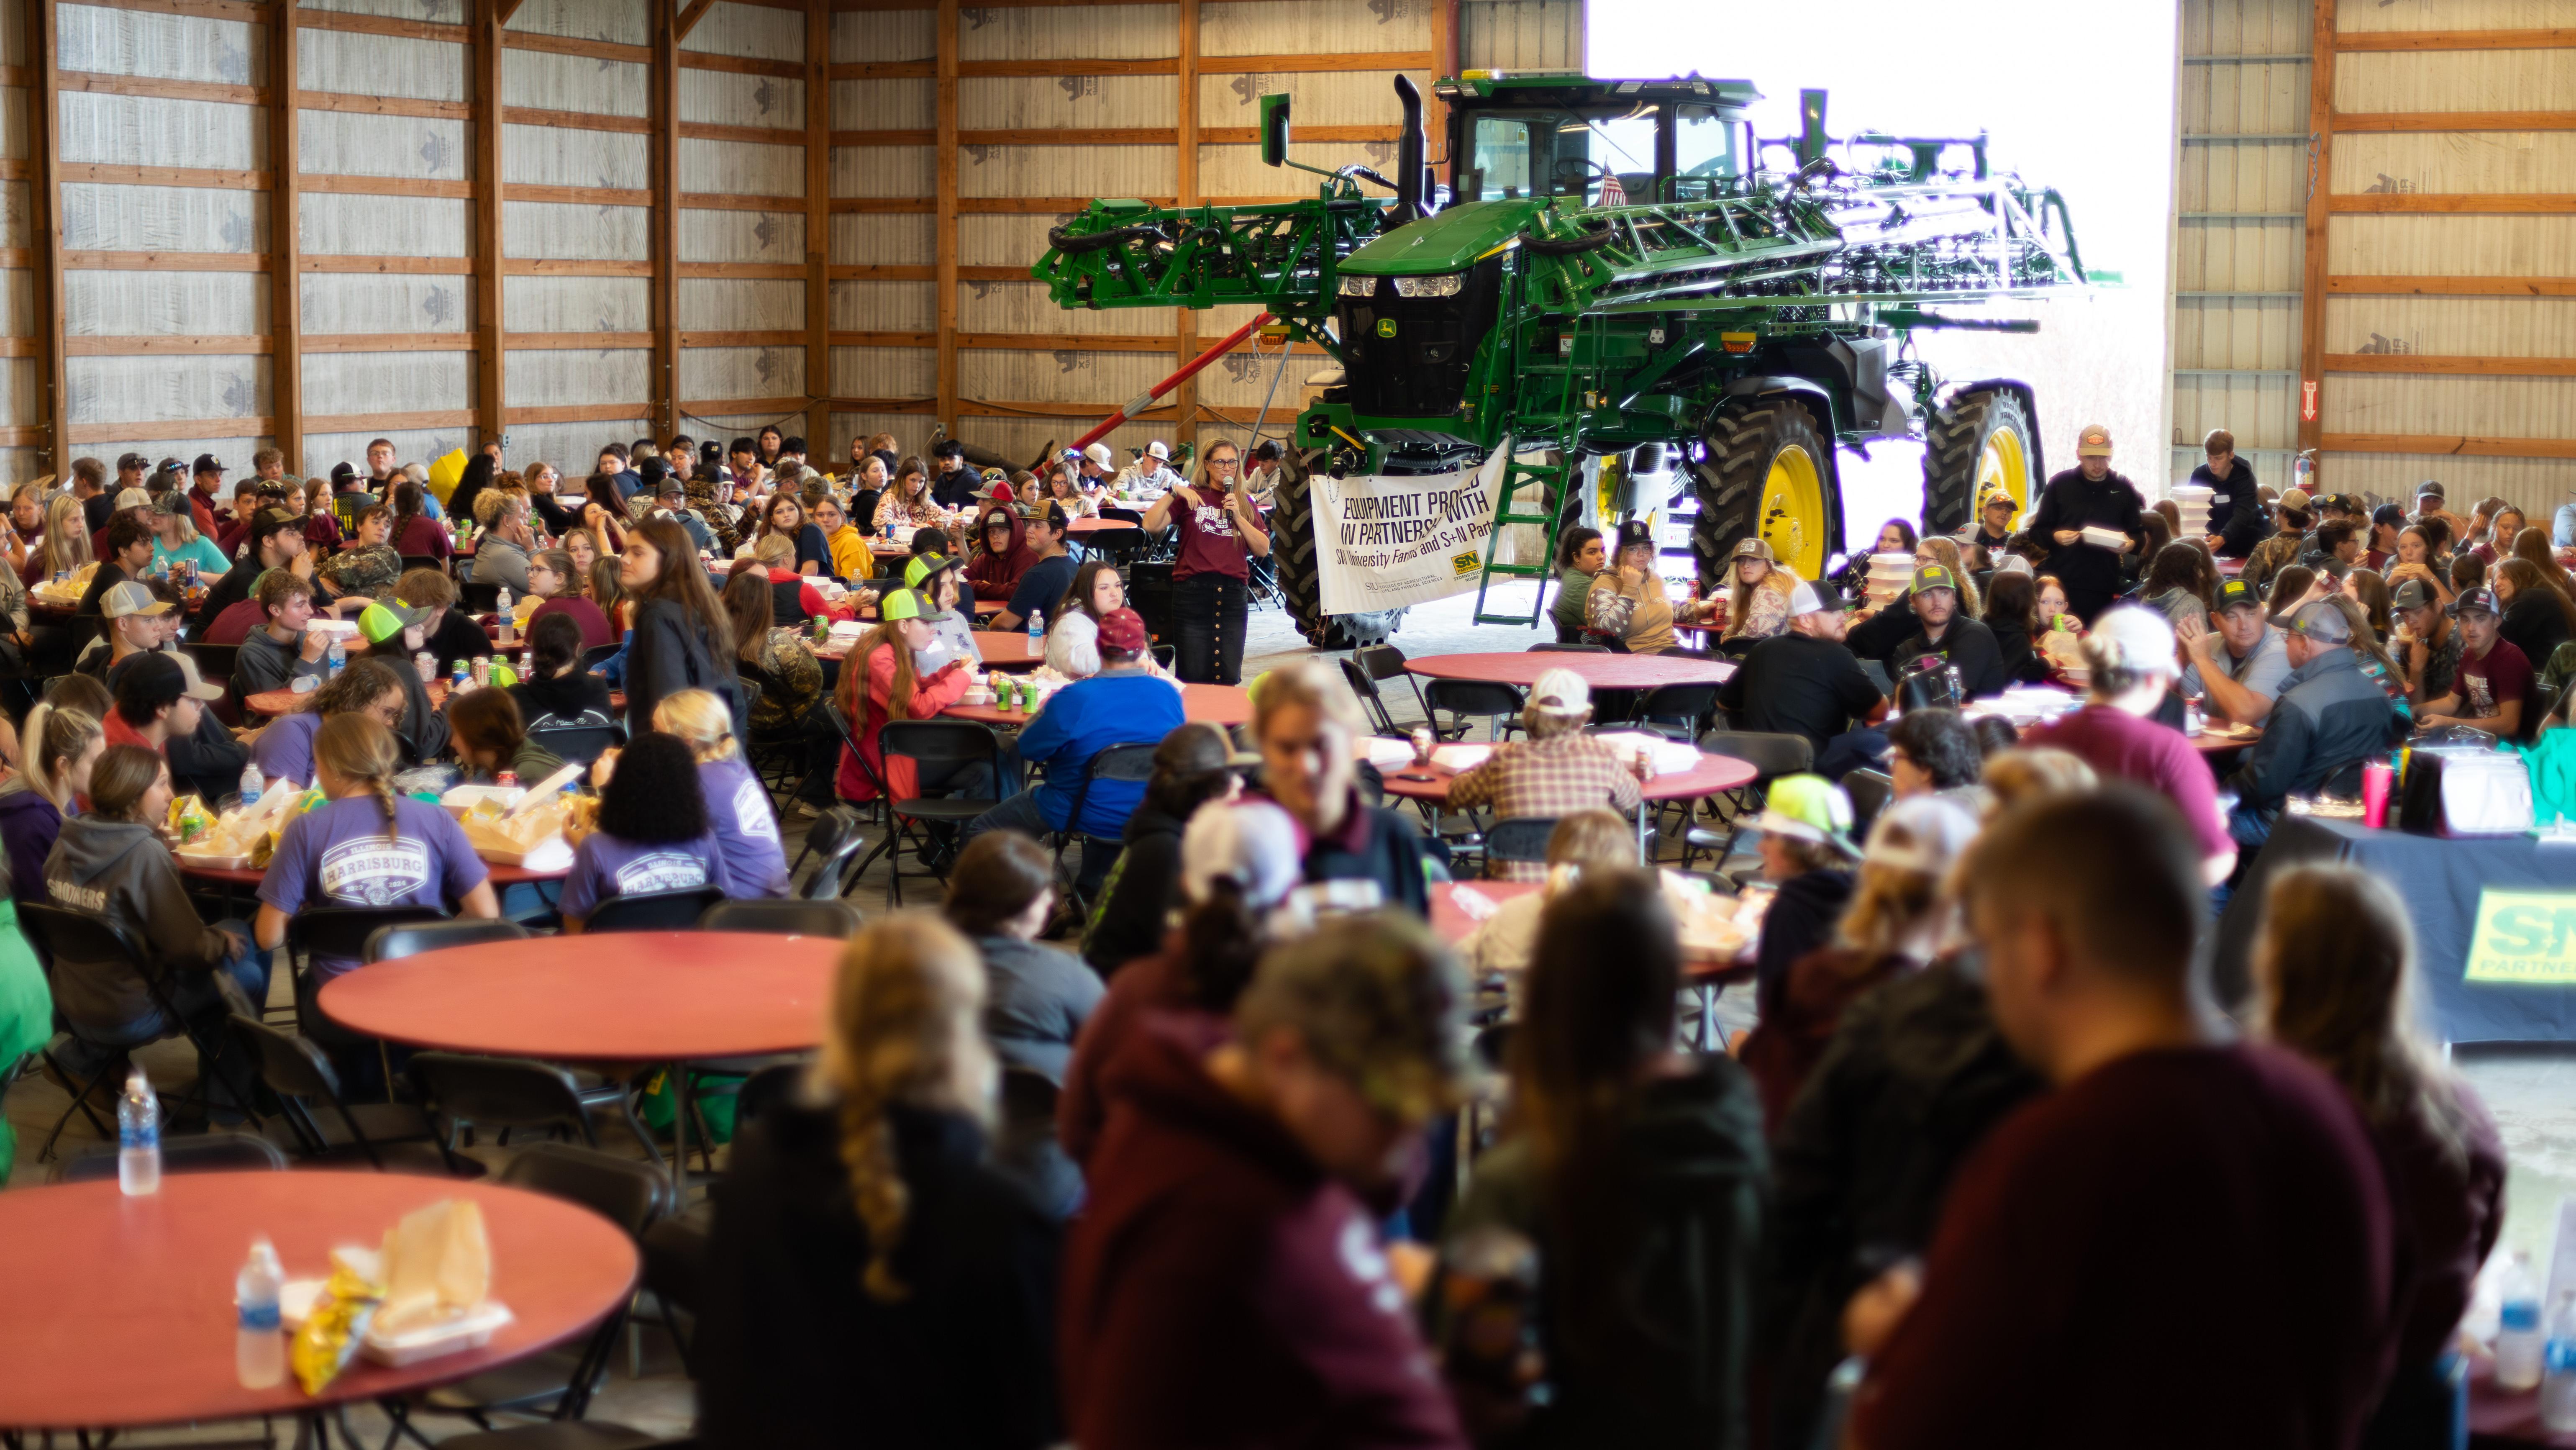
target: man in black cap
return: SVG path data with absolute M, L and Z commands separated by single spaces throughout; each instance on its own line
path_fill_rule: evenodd
M 2308 795 L 2355 771 L 2361 762 L 2384 751 L 2403 735 L 2404 725 L 2387 693 L 2360 670 L 2347 617 L 2329 601 L 2317 600 L 2302 606 L 2283 623 L 2286 651 L 2292 670 L 2265 721 L 2263 736 L 2225 784 L 2239 799 L 2229 818 L 2230 833 L 2240 847 L 2240 865 L 2264 844 L 2289 795 Z M 2349 782 L 2357 792 L 2357 773 Z
M 1898 673 L 1920 657 L 1939 655 L 1957 670 L 1964 699 L 1974 699 L 2001 693 L 2011 682 L 1992 630 L 1979 620 L 1957 616 L 1958 582 L 1944 565 L 1928 563 L 1917 566 L 1910 598 L 1912 610 L 1921 629 L 1898 645 L 1890 658 Z
M 2269 714 L 2291 670 L 2284 635 L 2269 623 L 2260 595 L 2242 580 L 2230 579 L 2220 584 L 2214 630 L 2195 611 L 2175 628 L 2184 664 L 2181 686 L 2186 697 L 2205 698 L 2208 710 L 2219 719 L 2256 726 Z
M 1053 610 L 1072 583 L 1077 568 L 1065 548 L 1070 522 L 1061 504 L 1050 501 L 1042 514 L 1025 522 L 1024 542 L 1036 558 L 1015 583 L 1007 606 L 992 619 L 991 630 L 1008 633 L 1025 629 L 1031 618 Z
M 98 494 L 83 496 L 85 517 L 93 534 L 103 531 L 115 512 L 114 497 L 128 490 L 145 490 L 152 462 L 146 455 L 136 452 L 127 452 L 119 457 L 117 464 L 117 477 L 113 486 L 103 486 Z
M 208 538 L 216 537 L 220 528 L 220 493 L 226 469 L 214 455 L 205 452 L 195 459 L 192 471 L 192 485 L 187 501 L 192 520 L 199 533 Z
M 933 448 L 934 472 L 931 489 L 933 501 L 946 508 L 969 509 L 974 505 L 974 494 L 981 482 L 980 474 L 965 462 L 963 444 L 954 438 L 940 440 Z
M 716 540 L 706 521 L 689 506 L 688 487 L 681 479 L 665 474 L 656 481 L 647 517 L 665 518 L 676 523 L 688 534 L 697 549 L 713 553 L 716 546 Z
M 2527 738 L 2525 717 L 2534 685 L 2534 668 L 2521 650 L 2501 635 L 2502 606 L 2493 590 L 2481 587 L 2466 590 L 2450 608 L 2463 642 L 2451 692 L 2418 705 L 2418 725 L 2425 730 L 2463 724 L 2510 740 Z

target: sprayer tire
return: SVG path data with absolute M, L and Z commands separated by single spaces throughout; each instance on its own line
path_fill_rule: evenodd
M 1270 537 L 1279 588 L 1302 636 L 1319 649 L 1351 649 L 1382 642 L 1393 630 L 1403 611 L 1377 611 L 1346 615 L 1325 615 L 1320 608 L 1319 554 L 1313 524 L 1313 506 L 1308 477 L 1301 473 L 1292 479 L 1284 469 L 1275 487 Z

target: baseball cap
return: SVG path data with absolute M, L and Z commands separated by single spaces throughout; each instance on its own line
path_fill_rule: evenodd
M 922 590 L 941 572 L 959 566 L 961 560 L 938 554 L 915 555 L 904 569 L 905 589 Z
M 153 506 L 153 500 L 149 492 L 141 488 L 127 488 L 118 492 L 114 501 L 114 511 L 119 512 L 134 508 L 147 508 Z
M 282 529 L 300 529 L 305 521 L 299 516 L 282 508 L 264 508 L 255 516 L 252 535 L 255 540 L 269 536 Z
M 2446 498 L 2445 486 L 2437 480 L 2427 480 L 2419 484 L 2415 492 L 2417 498 L 2431 497 L 2439 499 Z
M 195 474 L 211 473 L 222 474 L 229 471 L 212 453 L 201 453 L 194 461 L 191 472 Z
M 1095 442 L 1082 450 L 1082 456 L 1099 468 L 1108 469 L 1114 467 L 1114 455 L 1107 445 Z
M 2284 493 L 2278 501 L 2278 507 L 2289 511 L 2303 514 L 2309 511 L 2313 502 L 2310 494 L 2301 489 L 2293 488 Z
M 1914 574 L 1912 588 L 1917 593 L 1932 589 L 1956 590 L 1956 582 L 1950 570 L 1945 566 L 1935 563 L 1926 563 L 1918 566 Z
M 984 484 L 973 492 L 971 496 L 981 499 L 1007 503 L 1016 501 L 1014 490 L 1007 481 L 989 478 Z
M 2097 656 L 2102 666 L 2146 673 L 2178 674 L 2180 668 L 2175 656 L 2175 635 L 2169 620 L 2160 610 L 2132 605 L 2108 609 L 2095 620 L 2086 643 L 2088 657 Z
M 1039 516 L 1049 528 L 1060 533 L 1069 529 L 1071 520 L 1060 502 L 1049 501 Z
M 2264 607 L 2264 603 L 2254 586 L 2241 579 L 2230 579 L 2222 582 L 2217 595 L 2217 609 L 2222 612 L 2228 608 L 2241 606 L 2261 611 Z
M 334 487 L 358 477 L 356 468 L 346 460 L 334 465 L 329 476 Z
M 407 629 L 424 625 L 428 617 L 428 610 L 404 605 L 398 600 L 389 605 L 382 602 L 372 603 L 361 612 L 358 622 L 361 634 L 373 645 L 382 645 L 398 637 Z
M 123 662 L 114 692 L 120 701 L 131 699 L 141 704 L 148 710 L 155 710 L 174 703 L 189 691 L 189 678 L 173 656 L 156 650 L 136 655 Z
M 2447 611 L 2455 617 L 2472 612 L 2483 612 L 2499 618 L 2504 612 L 2493 590 L 2481 587 L 2464 591 Z
M 2027 558 L 2019 554 L 2006 553 L 1995 556 L 1993 575 L 1998 577 L 2011 574 L 2034 575 L 2035 571 Z
M 1976 838 L 1979 823 L 1955 801 L 1937 796 L 1921 796 L 1894 802 L 1874 822 L 1861 855 L 1863 863 L 1936 877 L 1943 875 Z
M 1544 671 L 1533 684 L 1528 699 L 1532 706 L 1551 713 L 1579 714 L 1589 710 L 1592 704 L 1588 683 L 1574 671 L 1560 667 Z
M 685 481 L 675 476 L 665 474 L 660 480 L 657 487 L 657 495 L 663 497 L 684 497 L 687 491 Z
M 2111 456 L 2113 451 L 2111 435 L 2106 426 L 2099 423 L 2085 426 L 2079 434 L 2077 451 L 2078 457 Z
M 1167 445 L 1160 439 L 1149 441 L 1146 450 L 1146 455 L 1159 459 L 1169 461 L 1170 455 Z
M 1792 589 L 1789 605 L 1789 615 L 1795 616 L 1819 612 L 1830 607 L 1819 594 L 1812 583 L 1802 580 Z
M 174 488 L 165 491 L 153 498 L 152 506 L 157 515 L 174 516 L 187 515 L 191 513 L 188 491 Z
M 1259 910 L 1276 905 L 1304 880 L 1295 823 L 1282 808 L 1268 801 L 1247 800 L 1207 803 L 1193 813 L 1184 831 L 1181 882 L 1186 897 L 1195 904 L 1208 901 L 1218 881 L 1232 881 L 1250 907 Z
M 886 595 L 879 605 L 880 620 L 892 622 L 910 619 L 926 623 L 944 622 L 955 617 L 952 611 L 940 609 L 931 602 L 928 596 L 915 589 L 907 588 L 893 591 Z
M 1767 791 L 1765 806 L 1756 823 L 1759 830 L 1788 838 L 1825 844 L 1851 856 L 1859 854 L 1848 836 L 1855 818 L 1851 801 L 1843 789 L 1817 774 L 1794 774 L 1775 781 Z
M 2284 625 L 2284 629 L 2319 643 L 2334 644 L 2348 643 L 2353 635 L 2349 619 L 2329 602 L 2318 599 L 2299 608 Z M 2482 589 L 2471 593 L 2488 593 Z
M 203 679 L 194 659 L 185 653 L 170 652 L 168 656 L 178 664 L 185 680 L 184 693 L 201 701 L 210 702 L 224 698 L 227 692 L 225 685 L 209 683 Z
M 101 613 L 105 618 L 113 619 L 136 615 L 155 616 L 169 613 L 175 608 L 170 603 L 157 599 L 146 585 L 132 580 L 115 584 L 102 594 L 100 600 Z
M 1738 542 L 1732 551 L 1731 558 L 1738 559 L 1749 557 L 1757 558 L 1769 562 L 1776 558 L 1770 544 L 1758 537 L 1748 537 Z
M 147 471 L 151 466 L 150 458 L 140 453 L 128 452 L 119 456 L 117 467 L 120 472 L 129 470 L 136 471 Z
M 1122 607 L 1102 616 L 1098 622 L 1097 644 L 1103 651 L 1114 650 L 1130 655 L 1144 654 L 1150 647 L 1150 637 L 1141 616 L 1131 609 Z
M 2421 579 L 2408 579 L 2398 585 L 2392 595 L 2392 607 L 2401 610 L 2413 610 L 2426 607 L 2434 602 L 2435 597 L 2429 587 Z

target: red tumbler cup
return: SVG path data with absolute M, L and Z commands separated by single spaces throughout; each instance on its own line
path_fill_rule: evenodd
M 2384 829 L 2395 776 L 2394 767 L 2384 759 L 2364 762 L 2362 773 L 2362 799 L 2364 824 L 2371 829 Z

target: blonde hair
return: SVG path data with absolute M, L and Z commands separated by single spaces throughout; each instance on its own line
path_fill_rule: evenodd
M 653 728 L 675 735 L 687 743 L 699 764 L 730 758 L 737 753 L 733 716 L 729 707 L 711 692 L 699 688 L 672 693 L 657 704 L 652 717 Z
M 792 558 L 796 551 L 796 539 L 788 533 L 772 531 L 761 534 L 753 548 L 753 559 L 764 566 L 776 566 Z
M 93 560 L 82 502 L 66 492 L 56 495 L 48 507 L 42 547 L 46 573 L 75 571 Z
M 176 548 L 184 548 L 198 540 L 202 536 L 194 525 L 192 509 L 182 507 L 173 513 L 156 514 L 156 519 L 167 519 L 174 525 L 177 536 Z
M 2096 788 L 2099 779 L 2089 763 L 2068 751 L 2052 747 L 2035 746 L 2006 749 L 1984 763 L 1980 779 L 1993 798 L 1985 818 L 1989 820 L 2024 801 L 2048 795 L 2087 793 Z
M 364 785 L 380 804 L 388 838 L 395 834 L 396 813 L 394 779 L 401 765 L 395 737 L 379 720 L 362 712 L 353 710 L 327 716 L 314 736 L 312 751 L 317 770 L 327 768 L 345 779 Z
M 1631 825 L 1623 816 L 1605 809 L 1595 808 L 1572 812 L 1558 819 L 1547 840 L 1546 863 L 1550 868 L 1567 865 L 1583 871 L 1617 867 L 1635 868 L 1637 861 L 1637 850 Z
M 861 1280 L 869 1297 L 886 1304 L 906 1299 L 910 1289 L 895 1276 L 892 1260 L 904 1237 L 913 1200 L 900 1171 L 888 1109 L 899 1104 L 966 1115 L 990 1124 L 998 1068 L 979 1026 L 986 992 L 984 968 L 972 944 L 954 928 L 926 911 L 890 914 L 853 936 L 841 956 L 818 1073 L 839 1094 L 840 1148 L 856 1215 L 867 1231 L 869 1259 Z
M 25 718 L 22 735 L 22 769 L 32 787 L 59 810 L 71 803 L 68 782 L 55 773 L 54 761 L 74 762 L 104 733 L 101 719 L 83 710 L 57 706 L 48 701 L 38 703 Z
M 1359 737 L 1369 733 L 1361 707 L 1347 682 L 1318 659 L 1300 659 L 1267 672 L 1259 679 L 1255 697 L 1254 738 L 1266 738 L 1270 723 L 1281 710 L 1292 707 L 1308 708 Z

